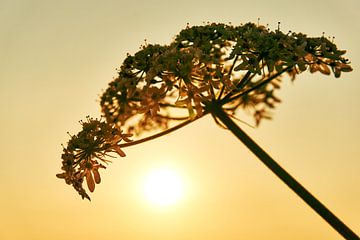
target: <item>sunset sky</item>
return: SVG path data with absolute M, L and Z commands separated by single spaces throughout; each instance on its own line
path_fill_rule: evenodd
M 290 190 L 229 132 L 218 127 L 209 116 L 159 139 L 124 149 L 127 157 L 115 159 L 102 173 L 102 182 L 91 195 L 92 201 L 82 200 L 73 189 L 54 176 L 60 172 L 62 145 L 68 141 L 67 131 L 74 134 L 81 129 L 78 121 L 88 116 L 100 117 L 99 96 L 116 74 L 127 53 L 135 54 L 146 38 L 148 43 L 168 44 L 179 31 L 188 23 L 192 26 L 208 22 L 237 24 L 257 21 L 274 29 L 280 20 L 282 31 L 303 32 L 310 36 L 335 36 L 335 42 L 340 49 L 346 49 L 354 71 L 342 75 L 341 79 L 318 74 L 302 73 L 294 83 L 285 77 L 279 95 L 283 101 L 274 112 L 273 120 L 264 122 L 256 129 L 240 124 L 242 128 L 286 169 L 352 229 L 360 235 L 360 23 L 359 19 L 360 0 L 305 0 L 301 1 L 275 0 L 182 1 L 160 0 L 155 1 L 93 0 L 62 1 L 46 0 L 0 0 L 0 163 L 0 240 L 61 240 L 65 239 L 108 240 L 189 240 L 202 239 L 209 240 L 268 239 L 272 240 L 337 239 L 343 238 Z M 182 186 L 181 198 L 169 205 L 154 204 L 144 192 L 150 175 L 160 169 L 166 169 L 175 173 Z

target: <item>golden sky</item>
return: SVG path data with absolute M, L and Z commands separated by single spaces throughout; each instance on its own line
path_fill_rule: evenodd
M 287 78 L 280 93 L 283 101 L 275 111 L 273 120 L 264 122 L 257 129 L 241 126 L 251 136 L 296 178 L 356 232 L 360 234 L 360 94 L 360 25 L 358 13 L 360 2 L 356 0 L 290 1 L 286 0 L 172 1 L 168 0 L 148 1 L 106 1 L 0 0 L 0 104 L 1 110 L 0 167 L 0 240 L 86 239 L 125 240 L 242 239 L 293 239 L 343 239 L 336 232 L 281 182 L 229 132 L 218 127 L 209 116 L 180 130 L 156 140 L 124 149 L 128 157 L 115 160 L 102 174 L 102 181 L 92 196 L 92 202 L 82 201 L 75 191 L 54 176 L 61 168 L 61 143 L 66 143 L 68 136 L 66 132 L 76 133 L 80 128 L 78 121 L 89 115 L 96 117 L 100 116 L 98 97 L 115 75 L 127 52 L 135 53 L 146 37 L 148 43 L 167 44 L 186 24 L 197 25 L 205 21 L 239 24 L 258 20 L 274 29 L 280 20 L 283 32 L 290 30 L 314 36 L 335 36 L 335 41 L 339 48 L 348 50 L 347 57 L 351 60 L 354 71 L 336 79 L 332 76 L 301 74 L 293 84 Z M 143 195 L 143 182 L 150 171 L 160 168 L 173 169 L 183 180 L 184 195 L 177 203 L 166 207 L 153 206 Z

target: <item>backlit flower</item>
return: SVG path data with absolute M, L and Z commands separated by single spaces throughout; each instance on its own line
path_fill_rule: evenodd
M 56 175 L 74 188 L 82 197 L 90 199 L 82 185 L 84 178 L 91 193 L 100 181 L 99 168 L 105 168 L 104 164 L 108 163 L 112 152 L 124 158 L 125 154 L 120 145 L 121 141 L 130 142 L 131 133 L 141 134 L 146 131 L 162 130 L 166 132 L 172 123 L 182 121 L 177 126 L 190 122 L 211 111 L 211 104 L 222 107 L 227 114 L 234 116 L 240 109 L 252 115 L 257 126 L 262 120 L 271 118 L 271 111 L 282 101 L 275 95 L 281 86 L 281 77 L 287 73 L 293 81 L 298 74 L 308 70 L 312 73 L 319 72 L 328 76 L 332 71 L 336 77 L 340 77 L 341 73 L 351 71 L 349 60 L 343 57 L 345 51 L 338 49 L 334 43 L 323 37 L 312 38 L 300 33 L 289 32 L 284 34 L 279 28 L 274 31 L 258 24 L 249 23 L 238 26 L 209 23 L 203 26 L 189 26 L 178 34 L 172 43 L 164 46 L 145 43 L 135 55 L 128 54 L 120 68 L 117 76 L 102 95 L 100 105 L 106 121 L 89 118 L 85 122 L 81 122 L 83 129 L 76 135 L 72 136 L 62 153 L 62 173 Z
M 71 136 L 71 138 L 63 149 L 62 160 L 62 173 L 55 175 L 59 178 L 64 179 L 67 184 L 72 185 L 82 198 L 86 198 L 90 200 L 90 198 L 82 186 L 83 181 L 85 177 L 89 191 L 93 192 L 96 184 L 100 183 L 101 180 L 99 172 L 99 168 L 106 168 L 101 162 L 106 164 L 111 161 L 105 158 L 112 157 L 109 153 L 115 153 L 123 157 L 125 156 L 119 145 L 121 141 L 130 142 L 131 134 L 123 134 L 122 131 L 100 120 L 89 118 L 85 122 L 81 122 L 83 129 L 76 135 Z

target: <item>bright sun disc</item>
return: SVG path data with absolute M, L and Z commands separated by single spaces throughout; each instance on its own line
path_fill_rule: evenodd
M 159 169 L 153 171 L 146 177 L 144 187 L 144 193 L 147 199 L 153 203 L 157 205 L 165 206 L 166 205 L 171 205 L 177 202 L 183 193 L 183 184 L 181 180 L 177 174 L 173 171 L 169 169 Z

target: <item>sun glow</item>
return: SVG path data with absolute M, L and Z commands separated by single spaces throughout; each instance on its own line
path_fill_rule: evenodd
M 156 205 L 162 206 L 173 205 L 182 197 L 183 193 L 183 183 L 180 177 L 176 173 L 176 172 L 170 169 L 158 169 L 153 171 L 146 177 L 144 185 L 144 193 L 146 198 L 150 201 Z

